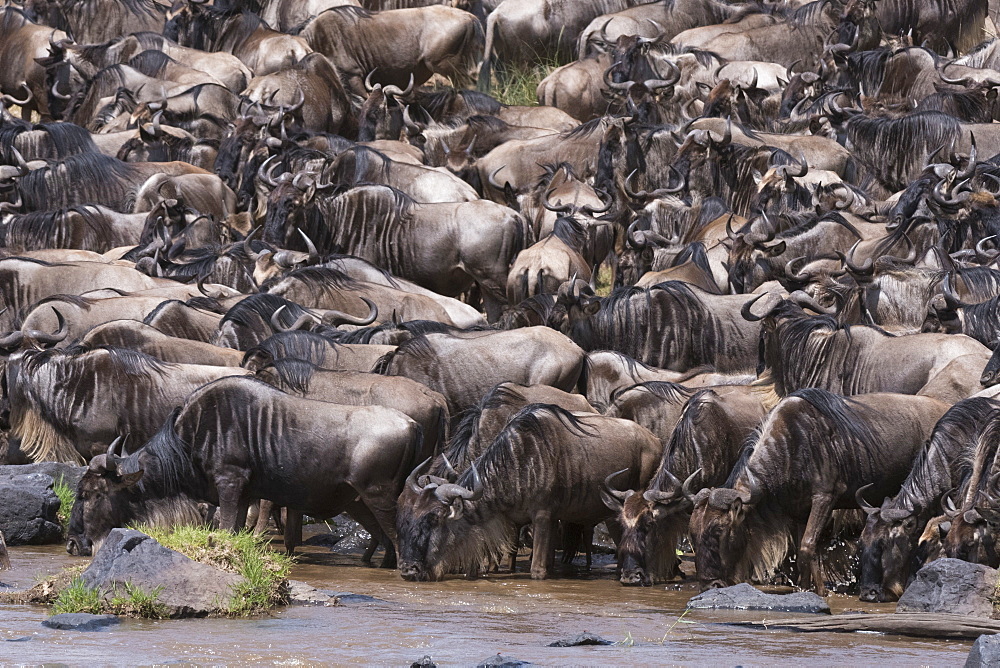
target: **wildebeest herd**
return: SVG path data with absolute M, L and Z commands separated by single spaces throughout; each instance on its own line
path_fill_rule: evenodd
M 286 548 L 299 544 L 302 518 L 351 514 L 386 549 L 383 563 L 413 581 L 506 567 L 521 541 L 531 545 L 531 577 L 552 575 L 557 548 L 570 560 L 602 521 L 615 541 L 622 584 L 646 586 L 680 576 L 679 545 L 691 550 L 702 587 L 783 580 L 824 593 L 830 582 L 857 582 L 863 600 L 894 600 L 923 563 L 943 555 L 999 566 L 1000 481 L 1000 363 L 990 357 L 1000 334 L 1000 48 L 986 0 L 655 1 L 593 0 L 177 0 L 25 0 L 0 7 L 0 351 L 6 462 L 53 460 L 88 463 L 69 526 L 69 551 L 89 555 L 116 525 L 213 521 L 237 531 L 256 507 L 258 529 L 283 506 Z M 546 59 L 573 59 L 537 85 L 538 106 L 505 105 L 487 93 Z

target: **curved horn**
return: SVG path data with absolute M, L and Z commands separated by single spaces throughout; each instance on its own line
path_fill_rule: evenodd
M 550 202 L 549 197 L 553 191 L 551 189 L 544 194 L 541 202 L 543 207 L 548 210 L 557 213 L 570 213 L 573 209 L 572 205 L 555 205 Z
M 634 178 L 638 171 L 638 169 L 634 169 L 626 178 L 623 183 L 623 188 L 625 192 L 630 198 L 638 200 L 644 199 L 648 197 L 647 191 L 641 190 L 637 192 L 633 191 L 629 186 L 629 182 Z
M 864 492 L 869 488 L 873 487 L 874 483 L 870 483 L 856 490 L 855 497 L 859 507 L 865 511 L 869 515 L 876 513 L 879 509 L 867 503 L 864 497 Z
M 7 350 L 12 350 L 18 348 L 22 343 L 25 335 L 20 331 L 14 331 L 0 339 L 0 349 Z
M 303 90 L 299 86 L 298 90 L 299 98 L 298 102 L 292 104 L 284 113 L 292 113 L 297 111 L 303 107 L 305 100 L 305 95 Z
M 495 169 L 492 173 L 488 175 L 488 182 L 493 188 L 502 191 L 506 188 L 504 187 L 510 183 L 506 181 L 504 185 L 500 185 L 496 180 L 496 176 L 500 170 L 504 169 L 506 166 L 506 164 Z
M 66 339 L 67 335 L 65 319 L 58 309 L 51 307 L 57 319 L 57 328 L 53 333 L 49 334 L 36 330 L 30 330 L 26 332 L 25 336 L 39 343 L 46 344 L 56 344 L 61 342 Z
M 844 264 L 849 273 L 855 276 L 870 276 L 874 274 L 874 260 L 870 257 L 866 259 L 862 265 L 858 266 L 853 263 L 854 254 L 861 241 L 860 239 L 853 245 L 846 255 L 837 250 L 837 254 Z
M 309 254 L 309 261 L 313 263 L 318 263 L 321 259 L 316 247 L 310 238 L 301 228 L 296 228 L 305 243 Z
M 63 94 L 58 91 L 59 82 L 55 81 L 50 89 L 50 93 L 57 99 L 63 100 L 67 100 L 71 99 L 72 95 Z
M 274 330 L 280 332 L 293 331 L 301 329 L 309 322 L 315 322 L 315 319 L 308 313 L 304 313 L 297 318 L 295 322 L 290 327 L 286 327 L 281 324 L 279 318 L 280 313 L 287 308 L 287 305 L 282 305 L 271 314 L 270 323 Z
M 964 180 L 970 178 L 974 174 L 977 162 L 977 148 L 975 136 L 970 130 L 970 140 L 971 146 L 966 169 L 958 173 L 955 180 Z
M 984 238 L 975 244 L 975 250 L 979 264 L 987 264 L 997 257 L 1000 251 L 996 251 L 991 255 L 985 248 L 984 244 L 992 239 L 996 239 L 998 235 L 991 235 Z
M 250 242 L 260 229 L 260 225 L 253 228 L 243 242 L 243 251 L 251 261 L 255 263 L 262 254 L 253 251 L 250 245 Z
M 459 472 L 456 471 L 448 458 L 446 454 L 442 453 L 442 457 L 445 468 L 448 475 L 447 476 L 451 482 L 455 480 L 459 477 Z
M 703 469 L 699 467 L 699 468 L 686 478 L 681 488 L 682 493 L 690 502 L 694 503 L 695 496 L 691 487 L 696 477 L 701 474 Z
M 267 167 L 270 162 L 279 156 L 276 154 L 267 158 L 260 166 L 257 173 L 258 179 L 273 188 L 278 186 L 277 182 L 274 178 L 272 174 L 275 166 Z
M 428 457 L 413 470 L 406 479 L 406 485 L 417 494 L 421 494 L 426 488 L 419 485 L 417 481 L 420 471 L 430 464 L 432 458 Z
M 0 100 L 2 100 L 4 104 L 11 105 L 15 105 L 20 107 L 24 107 L 32 102 L 34 98 L 31 90 L 25 81 L 20 83 L 19 88 L 25 90 L 27 97 L 23 100 L 19 100 L 11 95 L 4 95 L 0 96 Z
M 784 267 L 784 275 L 790 279 L 798 281 L 806 281 L 810 277 L 806 275 L 796 271 L 795 272 L 794 265 L 799 262 L 808 260 L 806 256 L 800 256 L 787 261 Z M 804 268 L 805 262 L 803 262 L 803 270 Z
M 364 82 L 364 86 L 367 92 L 370 93 L 374 91 L 374 86 L 371 82 L 371 78 L 376 70 L 372 69 L 365 78 Z
M 359 318 L 339 311 L 333 310 L 328 311 L 324 316 L 323 321 L 336 326 L 342 324 L 365 326 L 369 325 L 376 320 L 378 313 L 378 309 L 377 305 L 366 297 L 360 297 L 369 307 L 369 314 L 363 318 Z
M 615 488 L 611 485 L 611 480 L 626 472 L 630 469 L 626 468 L 612 473 L 605 477 L 603 484 L 606 491 L 620 501 L 624 501 L 627 497 L 627 492 L 622 491 Z
M 757 316 L 752 313 L 751 309 L 754 304 L 763 297 L 770 293 L 761 293 L 743 305 L 741 309 L 741 314 L 744 319 L 749 322 L 757 322 L 763 320 L 768 314 Z
M 412 92 L 414 85 L 414 76 L 411 72 L 407 87 L 403 91 L 394 85 L 388 85 L 383 88 L 383 92 L 387 95 L 398 97 L 406 97 Z

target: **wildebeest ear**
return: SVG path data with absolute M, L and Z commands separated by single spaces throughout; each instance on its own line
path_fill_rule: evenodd
M 741 518 L 745 510 L 744 504 L 742 500 L 738 497 L 731 502 L 729 511 L 732 516 L 736 519 Z
M 601 304 L 599 299 L 592 299 L 587 302 L 582 308 L 583 312 L 588 316 L 591 316 L 595 314 L 600 310 Z
M 944 522 L 940 522 L 938 525 L 939 539 L 944 540 L 951 528 L 951 522 L 946 521 Z
M 786 241 L 782 241 L 777 243 L 770 247 L 766 248 L 764 252 L 769 256 L 773 257 L 784 253 L 786 249 Z
M 450 505 L 450 509 L 448 517 L 449 520 L 456 520 L 462 517 L 464 510 L 464 501 L 460 498 L 456 498 Z
M 145 471 L 141 469 L 136 472 L 122 475 L 121 480 L 122 484 L 126 487 L 130 487 L 138 483 Z

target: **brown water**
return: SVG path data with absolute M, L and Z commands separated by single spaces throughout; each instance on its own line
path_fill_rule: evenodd
M 208 619 L 148 621 L 129 620 L 107 631 L 87 633 L 48 630 L 39 624 L 49 612 L 42 606 L 0 606 L 0 664 L 64 663 L 78 665 L 178 663 L 214 664 L 255 663 L 286 665 L 317 664 L 373 664 L 403 666 L 426 655 L 443 665 L 473 665 L 498 652 L 529 662 L 551 665 L 881 665 L 943 666 L 964 664 L 970 642 L 925 641 L 872 634 L 812 634 L 742 629 L 718 623 L 729 620 L 775 618 L 761 613 L 692 611 L 681 617 L 692 589 L 622 588 L 606 566 L 593 574 L 533 583 L 526 575 L 495 575 L 474 581 L 457 578 L 440 583 L 406 583 L 395 572 L 361 567 L 356 560 L 314 549 L 302 556 L 292 576 L 324 590 L 367 594 L 381 601 L 332 607 L 289 607 L 269 616 L 250 620 Z M 20 588 L 30 586 L 36 577 L 84 560 L 68 557 L 60 547 L 11 549 L 14 570 L 0 573 L 1 582 Z M 605 647 L 546 648 L 546 644 L 587 630 L 623 644 Z M 894 606 L 860 604 L 857 599 L 834 595 L 829 599 L 834 610 L 890 611 Z M 2 642 L 27 637 L 25 642 Z

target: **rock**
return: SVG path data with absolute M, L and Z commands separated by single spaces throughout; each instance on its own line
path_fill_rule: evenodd
M 613 642 L 591 633 L 585 632 L 573 638 L 559 640 L 548 645 L 550 647 L 568 647 L 594 645 L 613 645 Z
M 82 573 L 81 578 L 86 586 L 99 589 L 109 599 L 116 588 L 121 589 L 127 581 L 149 593 L 161 587 L 157 600 L 171 617 L 201 616 L 222 611 L 227 607 L 233 595 L 234 588 L 244 580 L 239 576 L 192 560 L 178 552 L 168 549 L 149 536 L 136 530 L 114 529 L 109 534 L 87 569 Z
M 289 580 L 287 586 L 289 602 L 290 605 L 317 605 L 334 606 L 338 604 L 337 600 L 334 595 L 327 593 L 300 581 Z
M 734 586 L 706 591 L 690 599 L 687 604 L 688 608 L 701 609 L 765 610 L 769 611 L 796 613 L 830 613 L 829 605 L 819 596 L 811 592 L 800 592 L 779 595 L 765 593 L 746 583 L 742 583 Z
M 44 473 L 16 473 L 0 477 L 0 531 L 4 534 L 7 545 L 35 545 L 60 542 L 62 538 L 62 528 L 57 516 L 60 502 L 52 488 L 53 482 L 52 478 Z M 3 467 L 9 469 L 21 469 L 26 467 Z
M 429 655 L 424 655 L 420 660 L 415 661 L 411 664 L 410 668 L 437 668 L 436 664 Z
M 992 616 L 994 594 L 1000 572 L 987 566 L 949 558 L 943 558 L 934 561 L 920 569 L 912 583 L 906 589 L 897 604 L 897 612 L 933 612 L 966 615 L 988 618 Z
M 43 621 L 42 625 L 49 628 L 61 630 L 95 631 L 120 623 L 119 617 L 112 615 L 99 615 L 83 613 L 65 613 L 55 615 Z
M 352 593 L 350 592 L 338 592 L 333 594 L 336 599 L 337 604 L 344 605 L 349 604 L 372 603 L 384 603 L 387 601 L 372 596 Z
M 1000 665 L 1000 635 L 983 635 L 976 640 L 969 654 L 965 664 L 965 668 L 986 668 Z
M 504 657 L 499 653 L 494 656 L 490 657 L 478 664 L 476 668 L 518 668 L 521 666 L 529 666 L 534 664 L 528 662 L 522 661 L 512 657 Z
M 32 639 L 30 636 L 20 636 L 22 637 L 11 638 L 5 639 L 5 642 L 26 642 Z
M 88 467 L 56 462 L 38 462 L 24 465 L 8 465 L 0 466 L 0 478 L 9 477 L 16 475 L 38 473 L 48 475 L 55 481 L 61 480 L 75 491 L 80 481 Z

